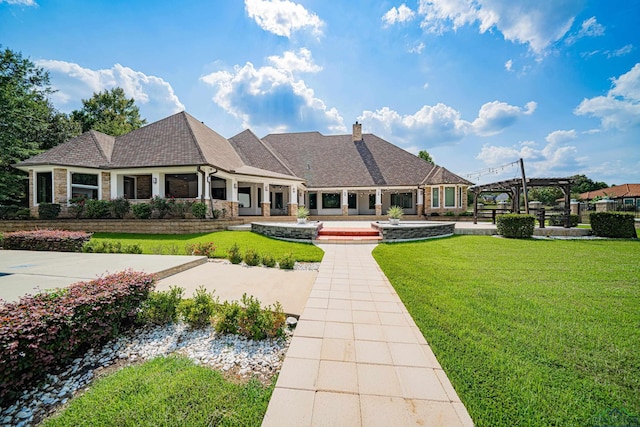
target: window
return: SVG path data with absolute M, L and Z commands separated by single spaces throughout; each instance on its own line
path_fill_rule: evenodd
M 197 174 L 165 174 L 165 192 L 167 197 L 180 198 L 196 198 L 198 189 Z
M 439 188 L 435 187 L 433 188 L 432 189 L 432 207 L 435 208 L 439 208 L 440 206 L 439 197 L 440 191 L 439 193 Z
M 317 193 L 309 193 L 309 209 L 317 209 Z
M 407 208 L 409 209 L 413 208 L 412 193 L 400 193 L 396 194 L 391 194 L 391 206 L 399 206 L 403 208 Z
M 461 186 L 459 189 L 458 206 L 461 207 L 463 206 L 463 189 Z
M 357 209 L 357 194 L 355 193 L 349 193 L 348 196 L 348 209 Z
M 127 199 L 135 199 L 136 197 L 136 178 L 134 177 L 125 176 L 123 179 L 124 193 L 124 198 Z
M 445 190 L 445 207 L 455 207 L 455 187 L 446 187 Z
M 72 173 L 71 178 L 72 186 L 71 190 L 72 194 L 72 198 L 83 197 L 90 199 L 98 199 L 98 174 Z
M 226 180 L 213 176 L 211 176 L 211 195 L 212 199 L 226 200 Z
M 50 172 L 46 172 L 42 173 L 36 173 L 36 191 L 37 203 L 51 203 L 53 198 L 52 173 Z
M 375 194 L 369 194 L 369 209 L 371 210 L 375 210 L 375 206 L 376 196 Z
M 239 207 L 242 208 L 247 208 L 251 207 L 251 188 L 249 187 L 239 187 L 238 190 L 238 197 Z
M 341 208 L 340 199 L 340 193 L 323 193 L 322 196 L 322 208 L 325 209 Z

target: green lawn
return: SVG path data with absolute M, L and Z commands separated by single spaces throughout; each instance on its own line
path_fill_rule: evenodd
M 378 245 L 373 255 L 397 291 L 437 356 L 477 425 L 482 426 L 577 426 L 592 425 L 595 417 L 616 407 L 640 417 L 640 247 L 640 242 L 627 240 L 518 240 L 479 236 L 457 236 L 424 242 Z
M 248 231 L 222 231 L 218 232 L 179 235 L 167 234 L 136 234 L 114 233 L 95 233 L 92 237 L 92 241 L 106 240 L 119 241 L 124 245 L 139 244 L 145 254 L 186 254 L 186 245 L 201 242 L 214 242 L 217 247 L 215 257 L 226 257 L 228 249 L 236 242 L 243 253 L 248 248 L 254 249 L 261 254 L 271 254 L 277 259 L 287 253 L 291 253 L 296 261 L 309 262 L 320 262 L 323 256 L 323 251 L 310 243 L 289 242 L 270 238 Z
M 176 357 L 154 359 L 141 365 L 124 368 L 98 381 L 83 395 L 73 400 L 60 415 L 45 422 L 44 427 L 70 426 L 89 426 L 94 427 L 109 426 L 260 426 L 275 384 L 265 387 L 254 379 L 246 384 L 236 384 L 225 380 L 219 372 L 193 364 L 189 359 Z

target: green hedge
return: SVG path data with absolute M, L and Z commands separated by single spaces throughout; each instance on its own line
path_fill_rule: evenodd
M 530 238 L 533 234 L 535 223 L 535 216 L 524 214 L 503 214 L 497 216 L 496 221 L 498 234 L 508 238 Z
M 42 229 L 44 230 L 23 231 L 9 232 L 4 234 L 4 238 L 3 245 L 4 249 L 13 250 L 49 251 L 66 252 L 81 252 L 83 247 L 91 239 L 91 234 L 84 232 L 76 232 L 61 230 L 52 230 Z
M 58 204 L 46 203 L 40 203 L 38 207 L 38 214 L 40 219 L 47 220 L 56 219 L 59 215 L 62 207 Z
M 590 214 L 590 222 L 593 233 L 597 236 L 615 238 L 636 238 L 636 231 L 634 225 L 634 213 L 616 212 L 595 212 Z
M 549 219 L 549 225 L 554 226 L 564 226 L 565 224 L 565 216 L 563 215 L 553 215 L 548 217 Z M 576 228 L 579 223 L 579 219 L 580 219 L 578 215 L 572 215 L 574 214 L 570 215 L 570 227 Z

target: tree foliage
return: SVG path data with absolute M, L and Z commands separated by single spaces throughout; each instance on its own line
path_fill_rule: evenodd
M 94 130 L 113 136 L 119 136 L 141 127 L 147 123 L 145 119 L 141 118 L 139 110 L 133 98 L 127 98 L 122 88 L 117 87 L 110 90 L 106 90 L 96 93 L 94 92 L 91 98 L 82 100 L 83 108 L 72 112 L 72 118 L 81 123 L 83 132 Z
M 571 177 L 576 181 L 571 187 L 571 194 L 575 194 L 577 195 L 585 192 L 594 191 L 600 189 L 606 188 L 609 186 L 604 182 L 595 182 L 589 178 L 585 175 L 575 175 Z
M 433 165 L 435 164 L 430 154 L 425 150 L 420 150 L 418 156 L 419 157 L 429 163 Z

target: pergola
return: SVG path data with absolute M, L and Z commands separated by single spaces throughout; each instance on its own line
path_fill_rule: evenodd
M 488 192 L 503 192 L 511 194 L 511 211 L 515 213 L 520 213 L 520 196 L 526 188 L 541 187 L 558 187 L 563 191 L 565 201 L 564 208 L 565 228 L 570 228 L 570 188 L 574 181 L 572 178 L 528 178 L 524 179 L 513 179 L 471 187 L 470 189 L 474 194 L 474 224 L 477 224 L 478 212 L 478 198 L 481 193 Z M 525 210 L 528 214 L 528 206 L 527 199 L 525 196 Z

